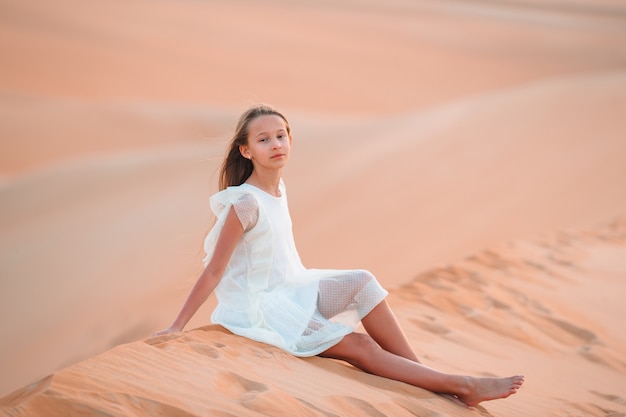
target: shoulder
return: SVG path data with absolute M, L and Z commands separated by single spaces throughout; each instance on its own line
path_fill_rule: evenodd
M 216 193 L 210 198 L 210 205 L 213 212 L 217 215 L 226 208 L 233 206 L 239 206 L 243 205 L 247 206 L 258 207 L 259 203 L 253 191 L 248 187 L 243 185 L 239 186 L 232 186 Z

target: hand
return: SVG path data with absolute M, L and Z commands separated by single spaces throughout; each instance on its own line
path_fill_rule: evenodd
M 161 336 L 179 332 L 182 330 L 172 326 L 169 327 L 161 330 L 154 333 L 153 333 L 151 337 Z

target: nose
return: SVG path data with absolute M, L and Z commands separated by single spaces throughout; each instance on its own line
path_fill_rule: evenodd
M 282 147 L 282 143 L 281 142 L 278 138 L 274 138 L 273 143 L 273 149 L 280 149 Z

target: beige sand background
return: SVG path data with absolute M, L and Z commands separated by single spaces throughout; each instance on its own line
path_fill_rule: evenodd
M 1 336 L 0 412 L 9 415 L 105 413 L 112 415 L 172 414 L 185 415 L 381 415 L 617 416 L 626 414 L 626 330 L 623 326 L 626 266 L 626 7 L 620 1 L 331 1 L 326 2 L 126 1 L 0 1 L 0 304 Z M 451 372 L 479 374 L 525 373 L 528 382 L 516 396 L 470 411 L 419 389 L 366 375 L 329 360 L 294 358 L 211 327 L 171 337 L 141 341 L 172 320 L 200 269 L 202 238 L 213 222 L 207 200 L 216 189 L 216 171 L 239 113 L 255 102 L 272 103 L 289 117 L 294 131 L 293 157 L 285 174 L 297 243 L 306 266 L 369 268 L 391 292 L 390 300 L 419 355 L 430 365 Z M 190 322 L 188 329 L 207 325 L 213 299 Z

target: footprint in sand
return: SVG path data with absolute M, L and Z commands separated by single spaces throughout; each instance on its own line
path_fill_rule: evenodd
M 603 399 L 622 405 L 626 405 L 626 400 L 623 398 L 619 396 L 611 394 L 606 394 L 600 393 L 592 390 L 589 392 Z
M 568 322 L 557 318 L 546 316 L 545 319 L 549 321 L 555 325 L 569 335 L 572 336 L 580 342 L 588 343 L 592 343 L 597 340 L 597 336 L 592 332 L 586 329 L 580 327 Z
M 414 325 L 428 332 L 438 335 L 445 335 L 451 332 L 449 329 L 443 326 L 433 322 L 422 321 L 414 319 L 408 320 Z
M 238 417 L 240 416 L 236 415 L 229 413 L 225 411 L 214 409 L 209 409 L 207 415 L 213 417 Z
M 215 390 L 222 396 L 233 400 L 246 401 L 258 394 L 269 390 L 268 386 L 262 383 L 248 379 L 238 374 L 230 372 L 219 372 L 215 377 Z
M 346 411 L 346 415 L 365 415 L 375 417 L 386 417 L 386 414 L 382 413 L 378 409 L 368 402 L 358 398 L 346 396 L 336 396 L 332 398 L 331 402 L 336 404 L 339 407 L 336 409 L 341 409 Z
M 33 398 L 47 390 L 51 384 L 54 377 L 54 375 L 50 375 L 20 389 L 5 397 L 0 402 L 0 407 L 4 406 L 11 407 L 15 404 L 23 403 L 27 401 L 29 397 Z
M 318 413 L 323 416 L 328 417 L 341 417 L 341 416 L 323 409 L 316 405 L 302 399 L 299 398 L 297 399 L 305 408 L 313 410 L 314 413 Z
M 221 396 L 232 400 L 247 409 L 255 411 L 263 415 L 286 415 L 284 410 L 291 410 L 291 415 L 305 415 L 310 414 L 310 409 L 307 405 L 290 395 L 279 389 L 273 388 L 260 382 L 248 379 L 236 373 L 230 372 L 218 372 L 214 378 L 213 390 Z
M 214 359 L 218 359 L 221 356 L 218 350 L 206 344 L 200 343 L 189 343 L 189 347 L 194 351 L 202 355 L 207 356 Z

